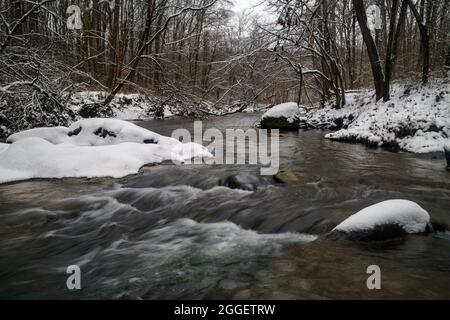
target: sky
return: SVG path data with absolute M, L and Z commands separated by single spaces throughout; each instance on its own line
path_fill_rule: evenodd
M 271 21 L 277 18 L 275 17 L 274 17 L 273 13 L 268 12 L 267 8 L 264 2 L 264 0 L 233 0 L 234 4 L 233 11 L 238 15 L 242 14 L 245 9 L 249 10 L 245 13 L 253 15 L 256 14 L 261 18 L 262 18 L 267 21 Z
M 234 11 L 235 11 L 239 13 L 248 8 L 250 8 L 255 1 L 256 0 L 234 0 L 235 5 L 234 6 Z
M 234 0 L 234 11 L 238 13 L 240 13 L 246 9 L 252 8 L 251 7 L 261 3 L 263 1 L 261 0 Z M 254 10 L 258 11 L 262 11 L 262 6 L 260 6 L 254 9 Z

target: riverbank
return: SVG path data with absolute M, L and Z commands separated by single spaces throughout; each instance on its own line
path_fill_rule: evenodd
M 266 108 L 266 106 L 254 103 L 235 103 L 229 104 L 215 103 L 205 100 L 201 101 L 185 100 L 175 97 L 166 97 L 150 96 L 142 94 L 117 94 L 110 104 L 106 114 L 102 113 L 96 114 L 96 109 L 89 106 L 97 106 L 105 100 L 108 94 L 107 92 L 97 91 L 85 91 L 76 93 L 72 96 L 69 107 L 77 116 L 82 118 L 93 117 L 109 117 L 124 120 L 170 119 L 175 117 L 198 118 L 203 118 L 207 116 L 223 115 L 238 112 L 254 112 L 258 110 Z
M 333 103 L 329 103 L 324 108 L 311 110 L 307 116 L 307 122 L 302 124 L 308 128 L 335 130 L 324 137 L 328 139 L 347 142 L 356 142 L 374 146 L 417 153 L 443 152 L 443 147 L 450 139 L 450 85 L 447 79 L 433 79 L 428 85 L 423 86 L 419 84 L 403 83 L 393 84 L 391 88 L 391 100 L 387 102 L 380 101 L 376 103 L 373 90 L 364 90 L 359 92 L 346 94 L 346 105 L 340 109 L 336 109 Z
M 107 108 L 102 105 L 109 93 L 104 91 L 83 91 L 73 93 L 59 108 L 50 108 L 50 104 L 37 113 L 31 110 L 29 114 L 24 113 L 19 109 L 6 105 L 4 109 L 0 111 L 0 142 L 4 141 L 8 136 L 21 131 L 41 127 L 69 126 L 76 121 L 89 118 L 107 118 L 132 121 L 141 120 L 183 118 L 194 119 L 204 119 L 211 116 L 222 116 L 237 113 L 249 113 L 264 110 L 269 106 L 253 102 L 235 102 L 227 104 L 223 101 L 214 102 L 206 100 L 196 100 L 172 96 L 165 96 L 148 95 L 139 93 L 117 94 Z

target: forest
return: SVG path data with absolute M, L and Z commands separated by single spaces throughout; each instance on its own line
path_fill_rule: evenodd
M 66 124 L 76 116 L 70 106 L 74 93 L 85 91 L 101 91 L 105 94 L 94 103 L 85 103 L 82 110 L 87 116 L 112 115 L 110 104 L 117 93 L 137 93 L 151 100 L 154 111 L 163 104 L 187 104 L 185 114 L 201 117 L 213 108 L 218 113 L 225 108 L 238 111 L 254 104 L 272 105 L 286 101 L 295 101 L 310 108 L 319 107 L 332 100 L 338 108 L 345 104 L 345 92 L 365 88 L 372 82 L 378 99 L 388 100 L 390 82 L 404 78 L 416 78 L 425 83 L 433 72 L 444 74 L 450 65 L 450 8 L 448 0 L 386 0 L 366 1 L 300 0 L 268 0 L 257 4 L 262 10 L 233 11 L 233 2 L 226 0 L 120 0 L 111 1 L 89 0 L 0 0 L 0 49 L 0 132 L 3 136 L 41 124 L 51 125 Z

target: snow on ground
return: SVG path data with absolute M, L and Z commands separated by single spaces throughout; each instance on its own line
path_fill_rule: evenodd
M 45 127 L 41 128 L 36 128 L 19 132 L 8 137 L 6 141 L 8 143 L 12 143 L 17 141 L 23 139 L 31 137 L 38 137 L 48 141 L 49 142 L 54 144 L 58 144 L 68 142 L 70 137 L 68 136 L 69 130 L 67 127 Z
M 326 135 L 326 138 L 341 141 L 361 142 L 377 146 L 392 147 L 415 153 L 442 152 L 444 145 L 450 137 L 450 85 L 443 79 L 435 79 L 426 86 L 401 84 L 393 84 L 391 88 L 391 100 L 387 102 L 375 102 L 373 91 L 368 90 L 355 93 L 346 94 L 347 105 L 341 109 L 334 109 L 332 105 L 328 105 L 323 109 L 319 109 L 308 114 L 308 124 L 314 128 L 337 129 L 342 129 Z
M 2 152 L 7 150 L 9 146 L 9 144 L 4 143 L 0 143 L 0 153 L 2 153 Z
M 150 99 L 143 95 L 137 94 L 117 94 L 111 103 L 112 109 L 116 118 L 122 120 L 133 120 L 146 119 L 155 117 L 153 110 L 154 104 Z M 107 93 L 100 91 L 85 91 L 81 92 L 77 92 L 71 97 L 70 108 L 77 114 L 79 113 L 83 105 L 100 103 L 107 97 Z
M 187 102 L 174 98 L 169 99 L 162 97 L 152 96 L 148 96 L 141 94 L 117 94 L 110 104 L 114 118 L 124 120 L 137 120 L 159 118 L 172 118 L 177 116 L 184 117 L 192 117 L 205 116 L 204 110 L 208 114 L 217 115 L 234 112 L 242 107 L 240 104 L 223 106 L 205 101 L 199 102 L 191 101 Z M 106 98 L 109 93 L 101 91 L 83 91 L 74 93 L 69 104 L 71 110 L 78 115 L 84 106 L 102 103 Z M 265 108 L 265 105 L 257 104 L 251 104 L 243 112 L 255 112 Z
M 147 164 L 153 164 L 168 160 L 181 163 L 195 157 L 212 157 L 209 151 L 203 146 L 193 143 L 184 144 L 175 139 L 163 136 L 124 121 L 112 119 L 86 119 L 74 123 L 68 128 L 61 127 L 32 129 L 12 135 L 6 141 L 11 145 L 0 144 L 0 183 L 36 178 L 93 177 L 111 177 L 116 178 L 137 173 L 141 167 Z
M 54 144 L 67 143 L 82 146 L 109 145 L 127 142 L 144 143 L 158 143 L 160 139 L 171 141 L 175 139 L 165 137 L 125 121 L 113 119 L 92 118 L 78 121 L 68 127 L 38 128 L 23 131 L 12 135 L 7 138 L 7 142 L 12 143 L 28 137 L 38 137 L 48 141 Z
M 292 123 L 297 120 L 303 115 L 304 115 L 304 109 L 300 108 L 297 104 L 298 103 L 288 102 L 290 103 L 285 103 L 277 105 L 273 107 L 263 114 L 261 120 L 272 118 L 285 118 L 288 122 Z
M 378 227 L 389 225 L 396 225 L 401 227 L 406 232 L 411 234 L 425 232 L 430 219 L 429 214 L 417 204 L 411 201 L 405 200 L 388 200 L 368 207 L 356 213 L 337 226 L 334 230 L 347 233 L 372 230 Z

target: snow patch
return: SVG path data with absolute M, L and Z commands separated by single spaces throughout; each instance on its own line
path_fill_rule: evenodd
M 0 144 L 0 153 L 1 153 L 7 150 L 10 145 L 11 144 L 1 143 Z
M 36 128 L 22 131 L 14 134 L 8 137 L 6 141 L 9 143 L 13 143 L 20 140 L 32 137 L 38 137 L 47 141 L 53 144 L 57 144 L 64 143 L 69 141 L 68 132 L 69 134 L 69 129 L 66 127 L 45 127 L 41 128 Z
M 12 143 L 30 137 L 38 137 L 48 141 L 54 144 L 69 143 L 80 146 L 93 146 L 117 144 L 127 142 L 143 143 L 146 141 L 154 143 L 158 143 L 163 138 L 167 141 L 176 139 L 164 137 L 160 135 L 125 121 L 113 119 L 91 118 L 93 119 L 86 119 L 75 122 L 67 128 L 65 127 L 39 128 L 32 129 L 20 132 L 12 135 L 7 138 L 7 142 Z
M 334 230 L 347 233 L 372 230 L 377 227 L 389 225 L 396 225 L 401 227 L 406 232 L 411 234 L 425 232 L 428 224 L 430 221 L 430 217 L 428 213 L 416 203 L 406 200 L 389 200 L 368 207 L 358 212 L 350 217 L 333 229 Z
M 12 135 L 7 140 L 11 144 L 6 146 L 0 145 L 0 183 L 36 178 L 93 177 L 109 177 L 118 178 L 137 173 L 142 166 L 167 161 L 173 161 L 180 163 L 195 157 L 206 158 L 212 157 L 211 153 L 203 146 L 193 143 L 184 144 L 173 138 L 166 137 L 124 121 L 112 119 L 87 119 L 76 122 L 69 127 L 41 128 L 29 130 Z
M 167 148 L 171 148 L 173 152 L 178 154 L 186 160 L 195 157 L 210 157 L 211 155 L 207 149 L 199 144 L 189 143 L 184 144 L 173 138 L 164 136 L 138 126 L 129 122 L 121 120 L 113 119 L 94 118 L 92 119 L 86 119 L 75 122 L 68 128 L 63 127 L 31 129 L 14 134 L 7 138 L 7 143 L 13 143 L 27 138 L 34 137 L 40 138 L 54 144 L 71 144 L 77 146 L 97 146 L 112 145 L 124 143 L 153 144 L 158 144 Z

